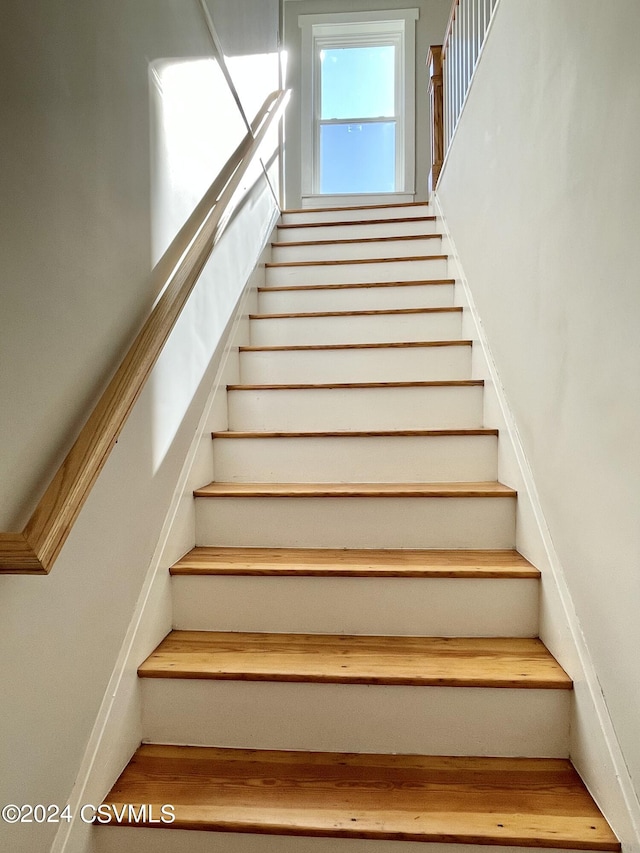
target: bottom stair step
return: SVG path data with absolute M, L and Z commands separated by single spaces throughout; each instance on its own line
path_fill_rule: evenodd
M 344 850 L 392 852 L 396 847 L 372 842 L 422 842 L 438 849 L 457 849 L 457 845 L 499 845 L 500 849 L 522 847 L 617 851 L 621 846 L 569 761 L 553 759 L 406 756 L 227 749 L 223 748 L 152 745 L 141 745 L 104 802 L 119 811 L 123 804 L 152 806 L 156 829 L 149 834 L 149 847 L 142 845 L 150 822 L 134 818 L 135 831 L 115 828 L 130 822 L 126 818 L 98 830 L 98 850 L 175 851 L 290 851 L 343 851 L 336 839 L 368 839 Z M 301 837 L 297 846 L 286 846 L 284 838 L 272 838 L 268 845 L 249 833 L 271 836 L 312 836 L 317 845 L 308 845 Z M 174 822 L 159 824 L 162 805 L 173 805 Z M 230 843 L 221 844 L 221 836 L 211 835 L 210 845 L 201 831 L 223 832 Z M 200 832 L 157 832 L 157 827 Z

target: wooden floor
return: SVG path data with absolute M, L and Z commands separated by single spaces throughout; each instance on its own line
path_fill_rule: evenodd
M 329 634 L 308 634 L 172 631 L 139 668 L 140 677 L 205 679 L 260 680 L 336 683 L 397 684 L 424 686 L 535 688 L 545 689 L 571 689 L 573 682 L 538 639 L 518 638 L 435 638 L 392 636 L 344 636 Z
M 114 804 L 153 804 L 157 815 L 165 802 L 175 805 L 175 829 L 203 829 L 276 834 L 507 845 L 617 851 L 621 847 L 568 761 L 548 759 L 434 757 L 242 750 L 158 745 L 141 746 L 105 801 Z
M 171 568 L 171 575 L 245 575 L 366 577 L 481 578 L 540 578 L 540 572 L 514 550 L 433 550 L 429 551 L 401 550 L 283 549 L 273 548 L 232 548 L 198 547 L 188 553 Z
M 194 491 L 195 497 L 392 497 L 420 497 L 459 498 L 474 497 L 497 498 L 514 498 L 516 494 L 515 490 L 496 482 L 490 481 L 473 483 L 291 483 L 231 483 L 213 482 Z

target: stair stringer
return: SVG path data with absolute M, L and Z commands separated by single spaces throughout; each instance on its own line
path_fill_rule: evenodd
M 264 284 L 265 264 L 271 257 L 271 242 L 275 233 L 278 210 L 274 210 L 263 243 L 264 247 L 240 293 L 236 305 L 215 349 L 207 373 L 213 380 L 181 472 L 129 626 L 86 747 L 76 780 L 67 802 L 72 819 L 68 822 L 62 820 L 49 853 L 90 853 L 95 842 L 91 822 L 84 822 L 83 805 L 100 804 L 142 740 L 142 699 L 137 667 L 169 632 L 172 626 L 172 597 L 169 567 L 195 544 L 195 509 L 193 490 L 210 480 L 213 467 L 213 445 L 210 432 L 227 428 L 227 384 L 239 381 L 239 347 L 249 343 L 249 315 L 257 310 L 258 288 Z
M 586 641 L 582 632 L 560 559 L 554 546 L 541 502 L 515 419 L 497 369 L 482 321 L 438 195 L 434 192 L 430 201 L 438 218 L 436 230 L 442 233 L 442 252 L 448 254 L 450 276 L 456 280 L 454 302 L 463 307 L 463 337 L 472 340 L 472 378 L 484 380 L 484 421 L 499 429 L 498 456 L 498 480 L 518 491 L 516 519 L 516 549 L 541 571 L 539 621 L 539 637 L 574 681 L 574 693 L 570 737 L 570 757 L 594 799 L 609 821 L 626 851 L 640 852 L 640 807 Z

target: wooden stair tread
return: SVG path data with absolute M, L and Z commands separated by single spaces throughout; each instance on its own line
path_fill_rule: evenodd
M 411 208 L 421 206 L 427 208 L 429 207 L 428 202 L 415 202 L 380 203 L 371 205 L 360 205 L 310 208 L 312 207 L 293 209 L 285 209 L 281 211 L 282 215 L 301 213 L 319 213 L 340 211 L 385 209 L 392 208 Z
M 239 391 L 248 390 L 291 390 L 318 389 L 395 388 L 422 387 L 461 387 L 484 386 L 484 380 L 432 380 L 428 381 L 363 382 L 343 383 L 304 383 L 258 384 L 228 385 L 227 390 Z
M 436 221 L 437 217 L 433 215 L 417 217 L 405 217 L 374 219 L 370 219 L 357 221 L 350 220 L 310 222 L 308 223 L 281 223 L 277 225 L 278 229 L 288 229 L 318 227 L 327 227 L 336 226 L 341 227 L 355 225 L 373 225 L 400 224 L 418 222 L 431 222 Z
M 258 287 L 258 292 L 314 290 L 350 289 L 369 288 L 403 287 L 426 286 L 455 285 L 455 279 L 432 279 L 428 280 L 361 283 L 324 284 L 306 285 L 287 285 L 267 287 Z
M 379 258 L 342 259 L 324 260 L 299 261 L 279 262 L 269 262 L 265 263 L 265 268 L 279 268 L 336 265 L 361 264 L 372 264 L 421 261 L 434 260 L 447 260 L 448 255 L 444 254 L 437 254 L 433 255 L 424 255 L 403 257 Z
M 271 246 L 275 248 L 292 247 L 304 247 L 340 245 L 363 243 L 382 243 L 396 241 L 426 240 L 435 239 L 441 239 L 443 235 L 440 233 L 429 233 L 427 234 L 419 234 L 388 236 L 357 238 L 350 238 L 319 240 L 291 241 L 272 241 Z
M 338 344 L 294 345 L 287 345 L 239 346 L 239 352 L 275 351 L 284 351 L 291 350 L 295 351 L 312 350 L 348 350 L 357 349 L 402 348 L 448 347 L 455 346 L 472 346 L 472 340 L 457 340 L 419 341 L 405 342 Z
M 557 689 L 572 689 L 571 680 L 539 639 L 505 638 L 440 638 L 424 637 L 186 631 L 172 631 L 138 669 L 140 677 L 227 680 L 268 680 L 272 681 L 427 686 Z
M 467 498 L 475 497 L 492 498 L 514 498 L 517 492 L 509 487 L 494 481 L 481 482 L 427 483 L 235 483 L 213 482 L 194 491 L 195 497 L 327 497 L 387 497 L 400 498 L 404 497 Z
M 540 572 L 514 550 L 435 550 L 429 551 L 401 550 L 238 548 L 197 547 L 181 558 L 171 569 L 171 575 L 323 576 L 328 577 L 409 577 L 432 578 L 540 578 Z
M 394 309 L 376 309 L 332 311 L 298 312 L 262 314 L 248 314 L 250 320 L 294 318 L 321 318 L 367 316 L 394 315 L 432 314 L 455 313 L 462 313 L 462 306 L 446 306 L 444 307 L 418 307 Z
M 498 430 L 485 428 L 470 428 L 466 429 L 385 430 L 321 431 L 281 432 L 275 431 L 222 431 L 212 432 L 212 438 L 233 439 L 296 438 L 338 437 L 342 438 L 361 437 L 427 437 L 450 436 L 498 436 Z
M 156 820 L 164 803 L 175 805 L 175 829 L 210 830 L 312 836 L 505 845 L 611 851 L 619 851 L 621 846 L 568 759 L 446 757 L 253 750 L 142 744 L 104 801 L 113 804 L 153 804 Z

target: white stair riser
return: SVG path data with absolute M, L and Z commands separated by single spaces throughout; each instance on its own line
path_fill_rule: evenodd
M 244 384 L 272 384 L 373 382 L 445 380 L 465 380 L 471 377 L 471 347 L 466 345 L 435 347 L 395 347 L 330 350 L 309 350 L 244 352 L 240 354 L 240 381 Z
M 447 340 L 461 339 L 462 312 L 455 311 L 433 312 L 434 313 L 331 316 L 327 317 L 259 319 L 250 321 L 251 345 L 256 346 L 320 345 L 327 344 L 372 343 Z
M 389 498 L 385 497 L 321 498 L 294 498 L 253 497 L 249 498 L 197 498 L 196 503 L 196 544 L 208 546 L 370 548 L 513 548 L 515 536 L 515 500 L 511 498 Z
M 173 623 L 175 628 L 188 630 L 389 635 L 460 637 L 513 636 L 537 637 L 539 581 L 532 579 L 317 577 L 177 576 L 172 579 L 173 595 Z
M 453 305 L 454 285 L 449 284 L 390 287 L 374 287 L 333 289 L 275 290 L 260 292 L 258 300 L 260 313 L 279 313 L 294 312 L 374 310 L 423 307 L 448 307 Z
M 540 848 L 503 846 L 448 844 L 322 837 L 288 836 L 264 834 L 234 833 L 124 827 L 96 827 L 91 829 L 95 840 L 95 853 L 561 853 L 553 848 Z M 563 850 L 562 853 L 579 853 L 575 850 Z
M 224 482 L 462 482 L 497 480 L 497 436 L 460 436 L 336 437 L 306 438 L 214 439 L 214 478 Z
M 272 262 L 321 261 L 330 260 L 374 258 L 383 259 L 393 257 L 411 257 L 438 254 L 441 252 L 441 237 L 431 237 L 407 240 L 386 240 L 377 242 L 368 242 L 340 243 L 294 246 L 273 246 L 271 258 Z M 336 235 L 336 239 L 343 239 L 342 235 Z
M 298 211 L 294 213 L 283 213 L 282 220 L 284 224 L 293 224 L 297 225 L 312 222 L 358 222 L 370 220 L 422 217 L 435 214 L 427 203 L 409 206 L 397 205 L 386 207 L 377 207 L 373 206 L 350 210 L 346 209 Z
M 338 239 L 362 239 L 382 237 L 431 234 L 436 232 L 436 220 L 426 220 L 418 218 L 413 221 L 377 223 L 373 222 L 366 224 L 357 223 L 348 225 L 328 225 L 324 227 L 302 226 L 287 228 L 278 228 L 276 242 L 320 241 Z
M 308 266 L 296 265 L 288 267 L 266 267 L 266 286 L 282 286 L 324 284 L 359 283 L 426 280 L 430 278 L 446 278 L 448 271 L 447 259 L 428 259 L 416 261 L 382 261 L 375 263 L 316 264 Z
M 229 430 L 298 431 L 406 429 L 477 428 L 483 425 L 482 393 L 483 386 L 458 386 L 296 389 L 270 390 L 233 390 L 228 392 Z
M 144 741 L 232 747 L 448 755 L 566 757 L 568 748 L 570 692 L 558 690 L 405 686 L 182 679 L 142 679 Z

